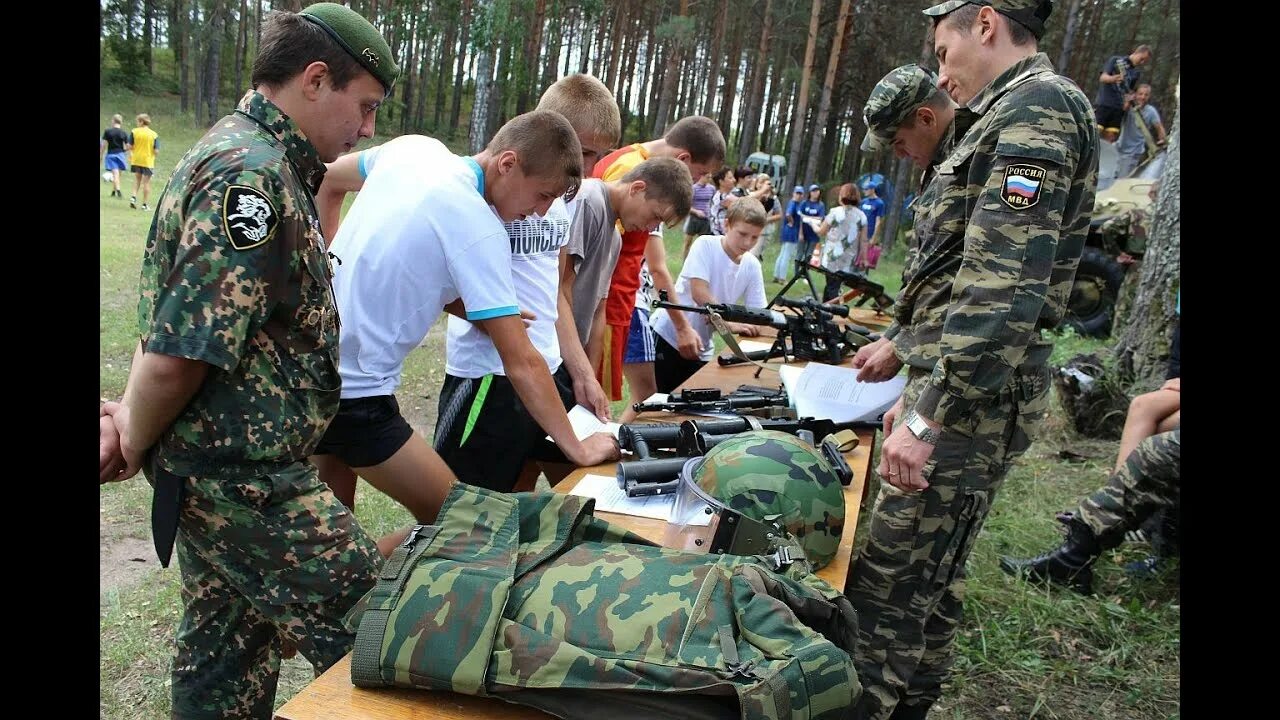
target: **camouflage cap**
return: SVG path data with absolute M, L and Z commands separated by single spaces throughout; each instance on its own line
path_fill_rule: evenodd
M 303 9 L 299 14 L 324 30 L 384 86 L 387 97 L 391 93 L 400 71 L 393 58 L 389 45 L 376 28 L 362 16 L 346 6 L 330 2 L 320 2 Z
M 861 146 L 862 150 L 879 151 L 891 144 L 898 128 L 914 111 L 928 100 L 935 90 L 937 79 L 933 73 L 913 63 L 894 68 L 880 80 L 874 88 L 864 108 L 863 119 L 869 130 Z
M 949 0 L 925 9 L 922 14 L 934 17 L 942 17 L 969 3 L 988 6 L 1027 27 L 1038 40 L 1042 37 L 1045 31 L 1045 24 L 1052 10 L 1052 0 Z

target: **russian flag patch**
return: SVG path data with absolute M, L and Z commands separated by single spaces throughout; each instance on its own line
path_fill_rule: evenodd
M 1001 194 L 1001 198 L 1007 205 L 1016 210 L 1021 210 L 1034 206 L 1040 198 L 1044 180 L 1047 173 L 1045 169 L 1039 166 L 1021 163 L 1006 165 Z

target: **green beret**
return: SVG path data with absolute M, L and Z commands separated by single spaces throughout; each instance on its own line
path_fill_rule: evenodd
M 362 16 L 346 6 L 329 2 L 322 2 L 308 6 L 299 14 L 324 30 L 384 86 L 388 97 L 400 72 L 393 58 L 389 45 L 375 27 Z
M 990 6 L 1002 14 L 1027 27 L 1038 41 L 1044 34 L 1046 22 L 1052 10 L 1052 0 L 949 0 L 925 9 L 923 13 L 928 16 L 939 17 L 944 16 L 967 4 Z

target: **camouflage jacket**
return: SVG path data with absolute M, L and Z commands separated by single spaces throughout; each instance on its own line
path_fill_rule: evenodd
M 1122 252 L 1135 256 L 1144 255 L 1147 242 L 1147 230 L 1148 222 L 1147 211 L 1141 208 L 1130 208 L 1103 222 L 1100 228 L 1103 247 L 1107 254 L 1114 256 Z
M 288 117 L 256 91 L 244 96 L 235 112 L 218 121 L 181 159 L 162 195 L 147 240 L 140 281 L 139 330 L 145 350 L 203 361 L 212 366 L 202 386 L 156 444 L 156 458 L 166 470 L 181 475 L 235 476 L 260 472 L 263 464 L 281 464 L 305 458 L 312 451 L 337 410 L 340 381 L 337 371 L 338 320 L 331 287 L 331 272 L 313 198 L 326 169 L 317 152 Z
M 652 717 L 788 719 L 844 717 L 862 692 L 851 659 L 857 623 L 848 599 L 813 574 L 798 582 L 773 572 L 759 558 L 688 553 L 660 547 L 592 516 L 593 499 L 554 493 L 501 494 L 459 483 L 451 491 L 434 526 L 418 526 L 385 563 L 378 583 L 349 619 L 359 623 L 352 661 L 352 682 L 361 687 L 397 686 L 449 690 L 530 705 L 561 717 L 628 717 L 643 709 Z
M 931 207 L 935 199 L 926 192 L 931 190 L 936 166 L 948 157 L 957 143 L 976 119 L 976 115 L 965 108 L 957 108 L 953 119 L 944 132 L 936 148 L 929 167 L 923 171 L 921 181 L 922 192 L 912 202 L 909 209 L 916 214 L 921 207 Z M 932 346 L 936 349 L 937 340 L 941 333 L 942 322 L 941 315 L 945 308 L 945 302 L 938 308 L 937 317 L 918 317 L 908 322 L 912 328 L 912 333 L 900 343 L 895 343 L 895 349 L 903 347 L 910 351 L 911 347 Z M 919 237 L 914 228 L 909 233 L 903 271 L 901 288 L 907 287 L 915 273 L 915 264 L 919 258 Z M 925 369 L 931 369 L 936 357 L 930 358 L 923 349 L 918 349 L 912 354 L 900 353 L 907 364 L 920 366 Z M 895 319 L 883 335 L 886 339 L 894 339 L 901 331 L 903 324 L 896 319 L 897 313 L 895 308 Z M 928 295 L 933 293 L 922 289 L 917 295 Z M 922 303 L 922 308 L 934 306 L 938 303 Z
M 1046 362 L 1053 345 L 1040 337 L 1040 329 L 1056 327 L 1061 320 L 1088 230 L 1096 183 L 1097 131 L 1089 101 L 1072 81 L 1055 73 L 1046 55 L 1041 52 L 1009 67 L 967 105 L 978 119 L 938 166 L 917 207 L 915 231 L 919 249 L 910 280 L 900 294 L 894 311 L 901 330 L 893 339 L 898 352 L 914 366 L 932 370 L 932 377 L 916 406 L 917 412 L 947 427 L 957 426 L 1016 381 L 1015 368 L 1036 368 Z

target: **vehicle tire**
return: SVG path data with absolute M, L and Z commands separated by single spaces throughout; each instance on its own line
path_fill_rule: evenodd
M 1105 338 L 1110 332 L 1113 312 L 1125 271 L 1121 265 L 1098 248 L 1086 246 L 1082 254 L 1067 305 L 1065 324 L 1073 328 L 1081 335 Z

